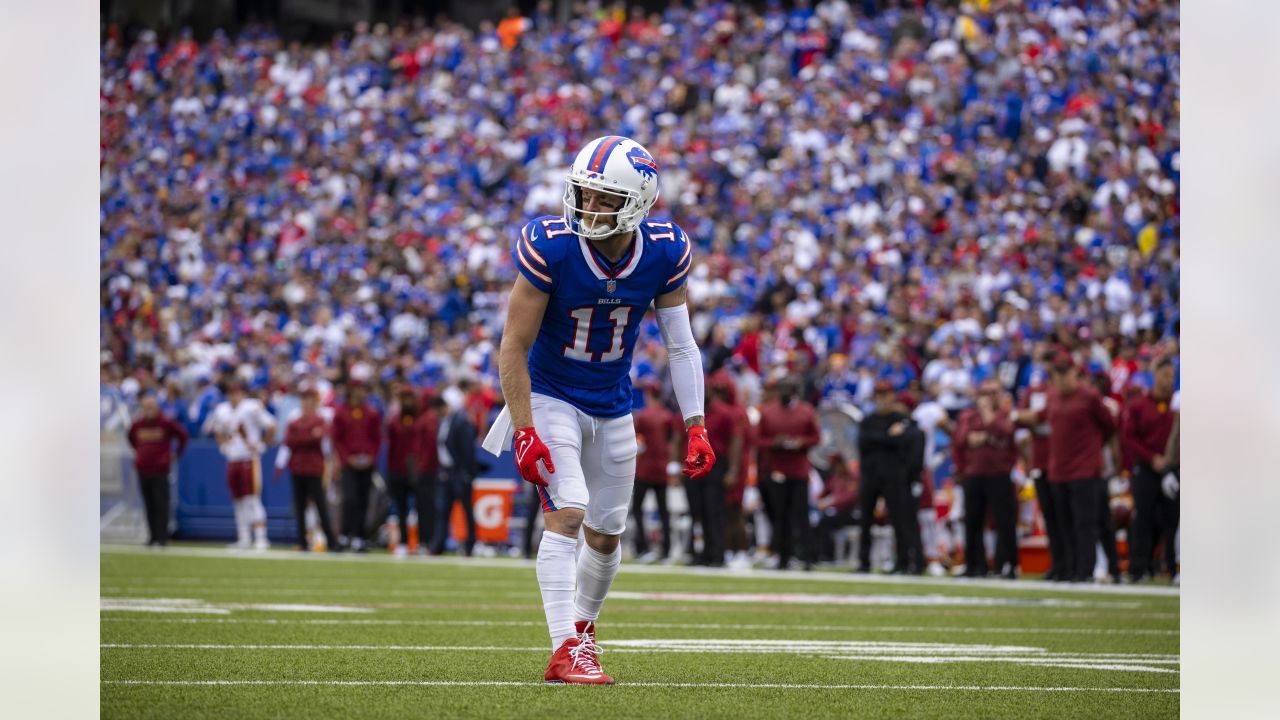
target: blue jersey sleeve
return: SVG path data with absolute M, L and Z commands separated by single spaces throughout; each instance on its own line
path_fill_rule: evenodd
M 541 224 L 535 220 L 523 226 L 512 250 L 512 257 L 519 272 L 536 288 L 545 293 L 551 293 L 556 286 L 555 275 L 546 255 L 538 246 L 544 237 Z
M 671 261 L 671 270 L 661 293 L 669 293 L 681 287 L 686 283 L 688 274 L 692 266 L 692 244 L 688 236 L 678 225 L 674 227 L 675 240 L 667 249 L 668 256 Z

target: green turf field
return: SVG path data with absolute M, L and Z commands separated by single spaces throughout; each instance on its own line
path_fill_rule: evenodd
M 548 686 L 541 682 L 550 649 L 532 563 L 511 560 L 393 559 L 388 556 L 303 555 L 286 551 L 239 555 L 213 548 L 173 548 L 160 552 L 105 546 L 101 558 L 101 708 L 103 718 L 480 718 L 855 717 L 1124 718 L 1177 717 L 1179 709 L 1179 597 L 1166 587 L 1066 588 L 1038 583 L 854 576 L 842 573 L 692 571 L 680 568 L 623 566 L 599 623 L 602 668 L 618 680 L 613 687 Z

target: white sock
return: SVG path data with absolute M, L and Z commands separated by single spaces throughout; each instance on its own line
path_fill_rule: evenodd
M 265 508 L 259 495 L 252 495 L 248 497 L 250 512 L 253 522 L 255 540 L 266 542 L 267 539 L 266 528 L 266 517 Z
M 574 556 L 576 539 L 544 529 L 536 562 L 536 572 L 541 593 L 553 650 L 558 649 L 563 642 L 575 634 L 573 615 L 575 567 Z
M 233 499 L 233 506 L 237 530 L 237 541 L 241 544 L 248 544 L 250 536 L 249 528 L 250 524 L 245 498 Z
M 584 545 L 577 557 L 577 591 L 574 598 L 574 619 L 595 622 L 598 618 L 605 598 L 617 573 L 621 559 L 620 547 L 616 547 L 612 553 L 606 555 L 595 550 L 588 545 Z

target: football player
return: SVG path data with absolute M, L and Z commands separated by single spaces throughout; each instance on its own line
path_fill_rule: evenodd
M 227 462 L 227 476 L 237 528 L 237 541 L 232 547 L 236 549 L 250 548 L 250 526 L 253 530 L 252 547 L 258 551 L 270 548 L 266 531 L 266 513 L 260 497 L 261 487 L 260 459 L 267 446 L 267 440 L 275 435 L 276 421 L 259 399 L 248 396 L 246 385 L 241 380 L 233 380 L 229 387 L 226 400 L 218 405 L 206 424 L 206 431 L 212 431 Z
M 563 216 L 538 217 L 523 227 L 511 253 L 519 272 L 512 290 L 499 356 L 501 383 L 507 404 L 482 446 L 494 454 L 512 446 L 521 477 L 537 486 L 545 521 L 536 566 L 553 652 L 543 679 L 550 683 L 610 684 L 614 681 L 600 669 L 595 624 L 620 562 L 619 540 L 625 528 L 635 475 L 637 444 L 632 415 L 631 360 L 643 316 L 652 304 L 669 357 L 670 374 L 688 437 L 684 473 L 692 478 L 706 475 L 716 461 L 704 425 L 704 381 L 701 355 L 691 330 L 684 285 L 691 266 L 691 240 L 673 221 L 645 220 L 658 195 L 658 166 L 645 148 L 625 136 L 606 136 L 589 142 L 575 158 L 566 179 Z M 585 531 L 585 546 L 574 558 L 579 529 Z

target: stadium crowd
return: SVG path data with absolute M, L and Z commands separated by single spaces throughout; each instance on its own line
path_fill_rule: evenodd
M 927 403 L 955 422 L 974 406 L 985 382 L 1018 404 L 1063 354 L 1115 404 L 1117 415 L 1152 386 L 1156 364 L 1171 359 L 1177 390 L 1179 261 L 1179 50 L 1177 5 L 1152 0 L 915 2 L 767 2 L 755 7 L 701 0 L 648 15 L 620 4 L 579 3 L 566 24 L 554 21 L 549 3 L 472 31 L 445 20 L 356 27 L 324 45 L 302 45 L 259 25 L 207 40 L 106 29 L 101 48 L 101 344 L 103 395 L 133 410 L 148 392 L 194 437 L 202 434 L 229 381 L 242 381 L 283 419 L 305 381 L 337 405 L 349 380 L 360 381 L 384 418 L 398 415 L 400 388 L 463 388 L 481 434 L 499 398 L 494 355 L 514 270 L 508 250 L 528 217 L 559 213 L 567 155 L 595 136 L 617 132 L 643 141 L 661 167 L 661 195 L 652 216 L 676 219 L 697 245 L 688 291 L 707 371 L 722 377 L 754 414 L 771 382 L 794 378 L 800 398 L 819 406 L 849 404 L 867 413 L 890 396 L 908 411 Z M 635 350 L 635 379 L 664 381 L 664 350 L 650 319 Z M 947 440 L 930 425 L 926 464 L 939 486 L 948 469 Z M 1108 474 L 1121 474 L 1133 458 L 1119 451 Z

